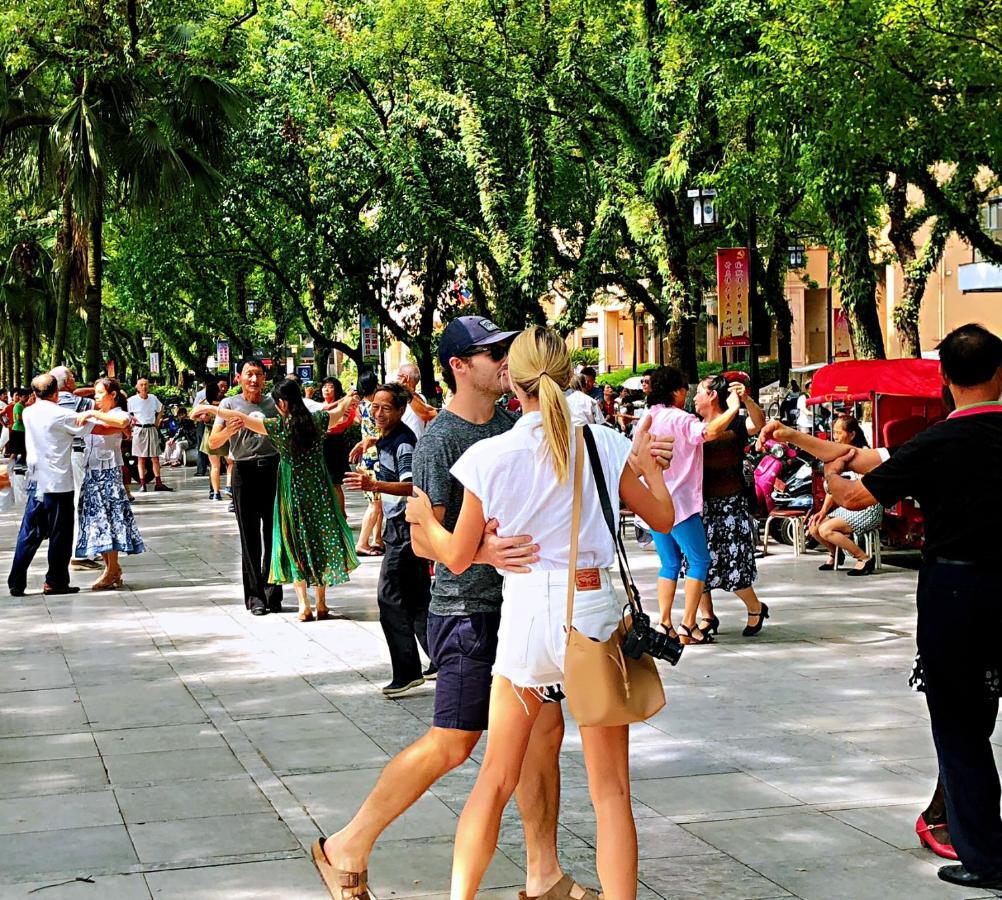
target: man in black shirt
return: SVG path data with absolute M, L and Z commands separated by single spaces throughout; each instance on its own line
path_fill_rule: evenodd
M 907 496 L 918 500 L 925 518 L 925 542 L 917 592 L 918 610 L 917 641 L 931 723 L 945 793 L 951 839 L 963 865 L 941 867 L 940 879 L 974 888 L 1002 888 L 1002 818 L 1000 814 L 1000 783 L 990 741 L 998 713 L 1002 664 L 1002 606 L 994 557 L 998 551 L 994 525 L 1002 499 L 1002 339 L 978 325 L 965 325 L 948 334 L 939 345 L 942 376 L 957 406 L 947 419 L 925 430 L 897 450 L 892 457 L 856 482 L 830 476 L 827 483 L 837 505 L 857 510 L 878 502 L 888 506 Z
M 404 517 L 405 501 L 412 491 L 412 457 L 417 440 L 412 430 L 401 421 L 411 397 L 404 385 L 392 383 L 378 387 L 371 403 L 372 416 L 382 435 L 376 445 L 378 453 L 378 479 L 367 473 L 347 473 L 344 488 L 380 493 L 383 505 L 385 554 L 382 561 L 377 591 L 380 622 L 387 641 L 392 667 L 392 681 L 382 689 L 386 696 L 398 696 L 424 684 L 418 642 L 427 654 L 427 617 L 430 598 L 430 575 L 427 562 L 415 556 L 411 543 L 410 528 Z

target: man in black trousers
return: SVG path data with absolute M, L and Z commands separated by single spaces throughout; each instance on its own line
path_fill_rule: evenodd
M 997 519 L 1002 501 L 1002 339 L 978 325 L 965 325 L 949 333 L 939 345 L 941 373 L 957 407 L 946 420 L 930 427 L 896 450 L 889 459 L 856 482 L 833 476 L 827 480 L 835 505 L 859 510 L 878 502 L 888 507 L 906 496 L 916 499 L 924 512 L 926 532 L 917 593 L 918 615 L 917 642 L 930 720 L 945 794 L 950 835 L 962 865 L 943 866 L 938 873 L 942 880 L 971 888 L 1002 889 L 1002 818 L 1000 814 L 1000 782 L 990 739 L 995 726 L 1002 689 L 1002 596 L 999 589 Z M 835 475 L 840 465 L 828 464 Z
M 51 373 L 35 376 L 31 384 L 37 402 L 25 409 L 23 417 L 25 428 L 28 473 L 27 499 L 8 582 L 10 596 L 24 596 L 28 569 L 42 541 L 48 540 L 48 567 L 43 593 L 47 595 L 76 593 L 80 589 L 69 584 L 69 566 L 72 548 L 75 515 L 74 502 L 74 484 L 71 458 L 73 439 L 90 433 L 95 423 L 77 424 L 75 411 L 62 408 L 59 404 L 59 388 L 57 380 Z
M 272 548 L 272 533 L 279 458 L 277 450 L 268 438 L 243 428 L 239 421 L 231 420 L 228 424 L 217 418 L 208 441 L 210 449 L 218 449 L 229 441 L 229 454 L 234 460 L 232 486 L 234 505 L 241 540 L 243 589 L 246 608 L 254 615 L 259 616 L 282 611 L 282 585 L 268 583 Z M 264 395 L 265 373 L 259 361 L 247 361 L 242 366 L 239 378 L 241 394 L 221 400 L 220 407 L 266 418 L 276 417 L 278 413 L 272 398 Z

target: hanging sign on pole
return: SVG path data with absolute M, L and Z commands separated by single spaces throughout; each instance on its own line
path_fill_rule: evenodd
M 160 355 L 159 351 L 150 351 L 150 363 L 149 367 L 151 376 L 158 376 L 161 374 Z
M 719 306 L 719 336 L 718 343 L 720 347 L 751 347 L 749 332 L 749 307 L 748 252 L 746 248 L 721 248 L 717 250 L 716 260 Z
M 362 313 L 360 317 L 360 337 L 363 363 L 374 364 L 380 360 L 380 346 L 379 331 L 376 324 L 368 314 Z
M 217 352 L 216 352 L 218 371 L 219 374 L 228 374 L 230 370 L 230 350 L 228 341 L 217 341 Z

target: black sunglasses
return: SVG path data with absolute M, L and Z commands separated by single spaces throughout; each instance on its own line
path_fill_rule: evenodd
M 489 354 L 492 360 L 496 362 L 500 362 L 508 355 L 509 349 L 506 343 L 497 343 L 486 346 L 472 348 L 465 356 L 470 357 L 477 355 Z

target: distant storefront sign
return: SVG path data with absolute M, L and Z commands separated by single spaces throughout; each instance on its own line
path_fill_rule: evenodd
M 296 373 L 301 382 L 313 381 L 313 364 L 304 364 L 296 367 Z

